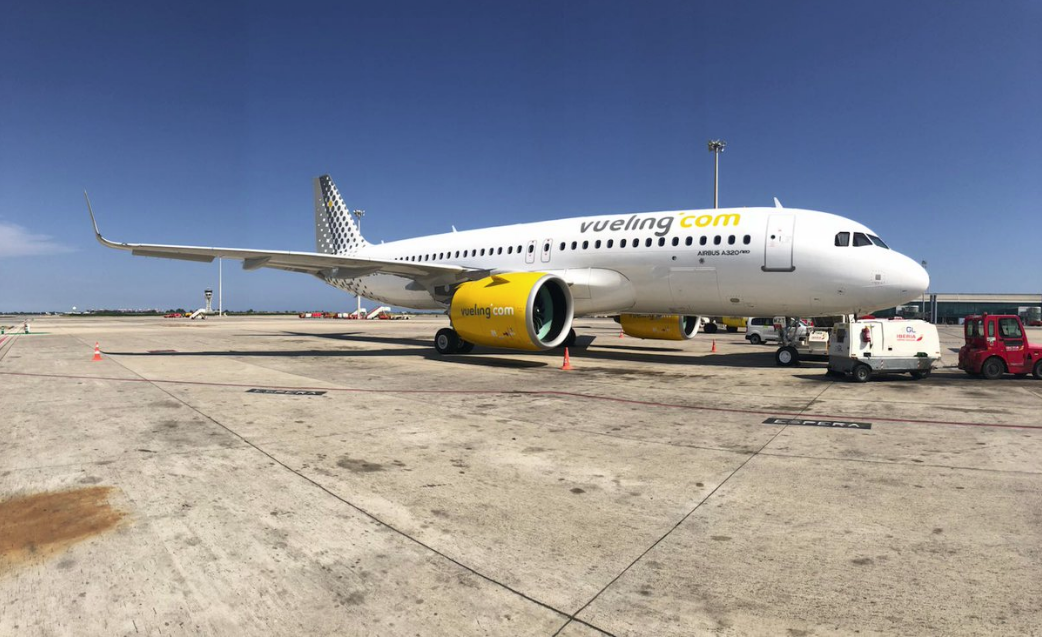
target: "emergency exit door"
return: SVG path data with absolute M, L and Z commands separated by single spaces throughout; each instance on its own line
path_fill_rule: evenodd
M 769 217 L 767 226 L 764 264 L 761 269 L 765 271 L 790 272 L 794 271 L 793 258 L 793 236 L 795 216 L 791 214 L 774 214 Z

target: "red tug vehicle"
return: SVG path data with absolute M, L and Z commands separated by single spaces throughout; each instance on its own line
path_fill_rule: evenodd
M 994 315 L 966 316 L 964 326 L 965 344 L 959 351 L 958 367 L 970 374 L 979 375 L 988 380 L 998 379 L 1004 373 L 1012 373 L 1021 378 L 1031 372 L 1038 379 L 1042 380 L 1042 345 L 1033 345 L 1028 342 L 1022 322 L 1017 315 Z

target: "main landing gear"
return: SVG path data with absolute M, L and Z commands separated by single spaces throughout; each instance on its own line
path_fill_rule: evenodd
M 443 328 L 436 333 L 435 340 L 435 348 L 438 353 L 443 355 L 452 354 L 466 354 L 473 350 L 474 344 L 464 340 L 459 337 L 456 331 L 450 328 Z

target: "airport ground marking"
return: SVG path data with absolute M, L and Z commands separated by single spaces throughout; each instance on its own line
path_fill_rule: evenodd
M 559 390 L 411 389 L 388 389 L 306 386 L 279 386 L 273 385 L 266 388 L 296 391 L 319 390 L 335 393 L 362 393 L 396 395 L 440 395 L 453 394 L 462 395 L 547 396 L 611 402 L 638 406 L 763 416 L 786 416 L 810 419 L 833 420 L 844 420 L 835 414 L 826 414 L 795 412 L 791 413 L 773 411 L 719 407 L 650 401 Z M 255 388 L 256 384 L 231 383 L 165 379 L 130 378 L 0 371 L 0 376 L 12 376 L 102 381 L 159 383 L 184 385 L 241 388 Z M 936 420 L 871 416 L 873 422 L 885 422 L 929 425 L 1042 430 L 1042 424 L 1016 424 Z
M 240 440 L 250 448 L 260 453 L 284 469 L 371 520 L 445 560 L 472 574 L 521 598 L 566 618 L 565 626 L 573 620 L 609 637 L 615 637 L 612 633 L 583 620 L 576 619 L 566 611 L 531 596 L 460 561 L 387 522 L 360 506 L 342 496 L 310 477 L 293 468 L 240 433 L 160 386 L 159 383 L 183 385 L 228 387 L 257 387 L 238 383 L 215 383 L 200 381 L 182 381 L 145 378 L 138 372 L 114 361 L 137 378 L 124 378 L 6 372 L 0 372 L 0 375 L 15 376 L 93 380 L 146 383 L 157 389 Z M 292 392 L 314 390 L 310 387 L 270 387 L 266 389 Z M 321 388 L 326 391 L 363 392 L 367 390 L 347 388 Z M 409 393 L 438 393 L 433 390 L 419 390 Z M 390 389 L 379 393 L 392 393 Z M 480 392 L 485 393 L 506 393 L 502 392 Z

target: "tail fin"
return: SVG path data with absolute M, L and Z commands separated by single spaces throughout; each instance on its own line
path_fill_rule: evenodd
M 323 175 L 314 179 L 314 191 L 317 252 L 331 254 L 344 255 L 353 254 L 370 244 L 362 236 L 358 227 L 329 175 Z

